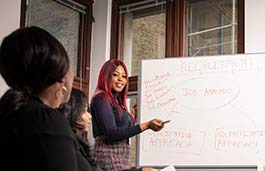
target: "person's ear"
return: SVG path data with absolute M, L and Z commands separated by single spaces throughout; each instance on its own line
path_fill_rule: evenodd
M 55 94 L 55 95 L 57 99 L 61 99 L 64 95 L 63 94 L 60 90 L 61 89 L 58 89 Z

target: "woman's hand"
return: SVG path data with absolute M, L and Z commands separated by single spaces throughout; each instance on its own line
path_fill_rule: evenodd
M 152 120 L 151 120 L 147 122 L 145 122 L 141 124 L 140 125 L 141 130 L 144 131 L 148 129 L 152 129 L 153 131 L 157 131 L 156 132 L 161 130 L 164 126 L 163 121 L 159 119 L 154 119 Z
M 156 131 L 156 132 L 161 130 L 164 126 L 163 121 L 158 119 L 154 119 L 150 121 L 149 120 L 148 128 L 154 130 L 152 131 Z

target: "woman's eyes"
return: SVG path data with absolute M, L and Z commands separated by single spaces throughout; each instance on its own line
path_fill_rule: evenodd
M 120 75 L 119 73 L 113 73 L 113 76 L 116 77 Z M 122 75 L 123 78 L 126 78 L 126 75 Z
M 113 77 L 114 75 L 115 77 L 119 75 L 118 73 L 113 73 Z

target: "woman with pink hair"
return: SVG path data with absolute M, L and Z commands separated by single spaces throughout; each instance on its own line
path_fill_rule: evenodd
M 163 121 L 158 119 L 154 119 L 150 121 L 139 124 L 135 124 L 135 119 L 128 111 L 126 103 L 126 99 L 128 91 L 128 74 L 126 66 L 121 60 L 111 59 L 104 63 L 99 74 L 97 87 L 91 101 L 91 109 L 93 129 L 93 135 L 95 139 L 94 152 L 94 158 L 97 162 L 104 170 L 113 171 L 126 169 L 130 169 L 129 155 L 130 149 L 129 142 L 129 138 L 142 132 L 148 129 L 155 131 L 160 131 L 164 126 Z

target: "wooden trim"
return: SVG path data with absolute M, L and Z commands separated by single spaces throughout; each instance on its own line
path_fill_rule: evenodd
M 123 49 L 124 45 L 124 14 L 120 14 L 122 15 L 119 15 L 119 25 L 118 40 L 118 47 L 117 51 L 118 49 L 117 59 L 123 60 L 124 54 L 124 47 Z
M 89 90 L 90 70 L 90 59 L 91 43 L 92 23 L 93 18 L 92 13 L 92 5 L 90 5 L 86 10 L 86 15 L 82 14 L 80 14 L 80 19 L 79 34 L 78 53 L 78 60 L 77 73 L 77 77 L 75 78 L 73 86 L 79 89 L 84 91 L 88 95 Z
M 80 90 L 84 91 L 84 92 L 87 96 L 88 97 L 89 96 L 88 92 L 89 94 L 89 84 L 79 84 L 81 83 L 75 80 L 73 83 L 73 87 Z
M 123 55 L 124 37 L 124 14 L 119 15 L 119 6 L 118 6 L 114 4 L 112 10 L 112 16 L 111 33 L 111 41 L 110 58 L 113 59 L 118 59 L 123 60 Z
M 73 0 L 73 1 L 83 5 L 87 7 L 87 8 L 94 3 L 94 0 Z
M 175 19 L 174 28 L 174 48 L 173 55 L 176 57 L 184 56 L 185 48 L 186 43 L 182 43 L 187 41 L 184 39 L 186 35 L 183 34 L 186 34 L 185 27 L 186 29 L 185 23 L 186 25 L 186 13 L 185 15 L 186 9 L 186 0 L 185 1 L 181 0 L 175 0 L 175 10 L 174 15 Z
M 118 41 L 119 39 L 119 12 L 118 5 L 115 5 L 113 1 L 112 11 L 112 15 L 111 30 L 111 37 L 110 58 L 113 59 L 113 58 L 117 59 L 118 55 L 118 49 L 120 42 Z
M 180 28 L 181 12 L 180 14 L 181 9 L 180 2 L 182 0 L 175 0 L 175 5 L 174 3 L 175 8 L 174 15 L 175 19 L 174 30 L 174 48 L 173 55 L 176 56 L 180 56 L 180 45 L 182 42 L 180 40 L 180 36 L 181 32 Z
M 187 4 L 186 0 L 176 0 L 172 2 L 173 1 L 169 0 L 167 1 L 166 18 L 167 22 L 166 27 L 166 57 L 176 57 L 185 56 L 186 54 L 186 49 L 185 51 L 186 45 L 186 29 L 187 17 L 186 10 Z
M 23 27 L 25 27 L 26 17 L 26 12 L 27 4 L 27 0 L 21 0 L 21 5 L 20 20 L 20 25 L 21 29 Z
M 182 24 L 181 30 L 180 28 L 182 34 L 181 35 L 180 39 L 182 42 L 180 46 L 180 56 L 183 57 L 188 56 L 186 49 L 187 45 L 187 23 L 188 25 L 187 18 L 187 1 L 185 0 L 186 1 L 181 1 L 181 8 L 182 6 L 181 13 L 182 16 L 181 21 L 181 26 Z
M 138 76 L 131 76 L 133 77 L 129 77 L 129 85 L 128 90 L 129 92 L 133 91 L 137 91 L 138 89 L 137 90 L 138 84 Z
M 92 6 L 91 6 L 87 8 L 87 15 L 83 15 L 84 19 L 83 24 L 85 25 L 81 28 L 85 29 L 80 31 L 85 34 L 83 34 L 84 37 L 82 43 L 83 41 L 83 50 L 82 48 L 83 53 L 81 53 L 85 56 L 81 56 L 82 60 L 83 60 L 82 63 L 83 64 L 82 68 L 82 72 L 83 78 L 85 81 L 85 82 L 89 83 L 89 78 L 90 74 L 89 70 L 90 66 L 90 60 L 91 42 L 92 24 Z
M 245 42 L 244 38 L 245 32 L 245 0 L 238 0 L 238 33 L 237 37 L 238 41 L 237 46 L 237 52 L 240 53 L 244 53 L 245 51 Z
M 174 51 L 173 53 L 174 45 L 174 29 L 175 21 L 173 16 L 174 12 L 174 8 L 175 8 L 172 1 L 171 0 L 167 0 L 166 5 L 166 40 L 165 53 L 165 57 L 170 57 L 174 56 Z
M 83 48 L 84 36 L 84 32 L 83 34 L 84 27 L 84 23 L 83 25 L 84 19 L 84 15 L 80 15 L 79 19 L 80 21 L 79 32 L 79 36 L 78 38 L 80 42 L 81 42 L 83 43 L 78 43 L 78 47 L 77 62 L 78 62 L 77 69 L 77 77 L 79 78 L 81 75 L 83 79 L 82 73 L 83 74 L 82 70 L 83 66 L 83 61 L 82 57 L 84 56 L 83 52 L 84 46 Z
M 87 97 L 88 96 L 89 90 L 90 70 L 90 61 L 91 43 L 92 25 L 93 15 L 92 17 L 93 12 L 93 8 L 91 3 L 92 1 L 89 2 L 77 1 L 81 4 L 86 6 L 86 14 L 81 14 L 80 12 L 80 24 L 79 28 L 78 57 L 78 61 L 77 72 L 78 74 L 74 81 L 73 87 L 77 88 L 86 92 Z
M 113 0 L 113 4 L 120 6 L 120 5 L 124 5 L 132 3 L 134 3 L 139 2 L 144 0 Z

